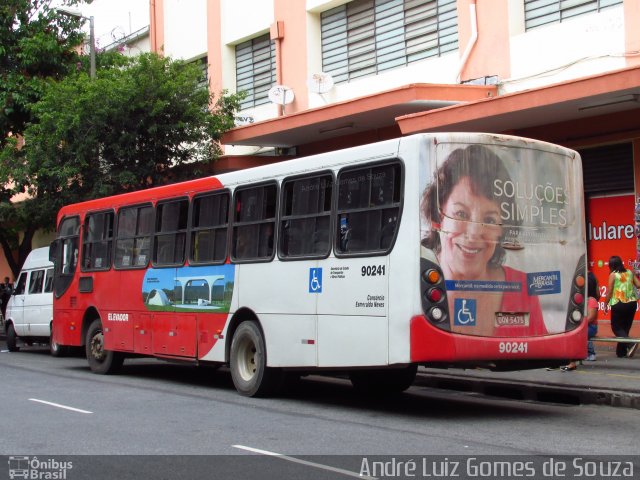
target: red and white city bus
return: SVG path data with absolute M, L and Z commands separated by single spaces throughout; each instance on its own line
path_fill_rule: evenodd
M 140 355 L 205 364 L 228 364 L 237 391 L 250 397 L 276 392 L 286 375 L 339 370 L 348 372 L 354 386 L 365 389 L 405 390 L 412 384 L 418 365 L 478 367 L 507 370 L 547 366 L 586 356 L 585 291 L 585 235 L 581 161 L 577 152 L 543 142 L 491 134 L 441 133 L 416 135 L 383 142 L 66 206 L 59 211 L 57 237 L 50 250 L 55 265 L 53 341 L 60 346 L 84 346 L 92 372 L 105 374 L 117 371 L 125 358 Z

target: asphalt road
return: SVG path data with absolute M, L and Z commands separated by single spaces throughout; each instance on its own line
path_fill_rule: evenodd
M 419 462 L 476 456 L 517 455 L 522 457 L 567 455 L 571 459 L 587 455 L 637 455 L 638 410 L 606 407 L 561 405 L 499 399 L 415 386 L 403 395 L 385 399 L 362 398 L 341 378 L 308 377 L 283 397 L 264 399 L 244 398 L 234 391 L 228 371 L 170 364 L 152 359 L 127 360 L 122 374 L 111 376 L 93 375 L 83 357 L 51 358 L 46 348 L 30 347 L 16 353 L 0 352 L 0 400 L 4 417 L 0 425 L 0 455 L 61 459 L 72 455 L 77 467 L 65 477 L 70 480 L 83 469 L 92 468 L 104 475 L 93 478 L 145 478 L 140 472 L 150 474 L 149 478 L 188 478 L 184 472 L 210 472 L 208 478 L 339 478 L 360 475 L 368 457 L 383 462 L 401 459 Z M 371 475 L 380 478 L 406 478 L 389 471 L 392 475 Z M 6 472 L 0 463 L 0 479 Z M 365 477 L 374 471 L 364 468 Z M 95 454 L 102 457 L 76 457 Z

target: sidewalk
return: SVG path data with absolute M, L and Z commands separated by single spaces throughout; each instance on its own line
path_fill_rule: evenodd
M 558 370 L 549 371 L 542 369 L 508 372 L 493 372 L 485 370 L 467 370 L 420 368 L 416 385 L 470 392 L 506 398 L 570 404 L 593 404 L 640 409 L 640 355 L 636 354 L 635 358 L 616 358 L 615 350 L 596 346 L 597 361 L 593 362 L 584 361 L 575 371 L 565 372 Z

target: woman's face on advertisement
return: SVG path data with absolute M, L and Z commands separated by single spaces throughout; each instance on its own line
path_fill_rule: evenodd
M 494 253 L 502 232 L 499 206 L 496 201 L 474 193 L 470 177 L 466 176 L 461 178 L 452 190 L 441 210 L 444 214 L 441 225 L 440 239 L 441 243 L 440 262 L 444 269 L 449 271 L 452 279 L 474 279 L 489 278 L 489 272 L 488 263 Z

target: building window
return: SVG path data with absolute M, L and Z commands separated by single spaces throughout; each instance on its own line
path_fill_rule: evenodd
M 525 14 L 525 28 L 528 30 L 549 24 L 565 21 L 576 16 L 599 11 L 608 7 L 623 4 L 623 0 L 524 0 Z
M 377 74 L 389 69 L 401 67 L 426 58 L 440 55 L 458 49 L 457 9 L 455 0 L 356 0 L 321 14 L 323 71 L 331 74 L 336 83 L 346 82 L 360 77 Z
M 255 107 L 264 104 L 269 103 L 268 94 L 269 89 L 276 83 L 275 55 L 275 44 L 270 39 L 269 33 L 242 43 L 236 46 L 236 86 L 237 92 L 245 92 L 246 96 L 241 103 L 241 110 Z
M 208 68 L 208 58 L 209 57 L 205 56 L 201 58 L 194 61 L 194 63 L 201 69 L 201 74 L 198 83 L 198 87 L 208 90 L 209 89 Z

